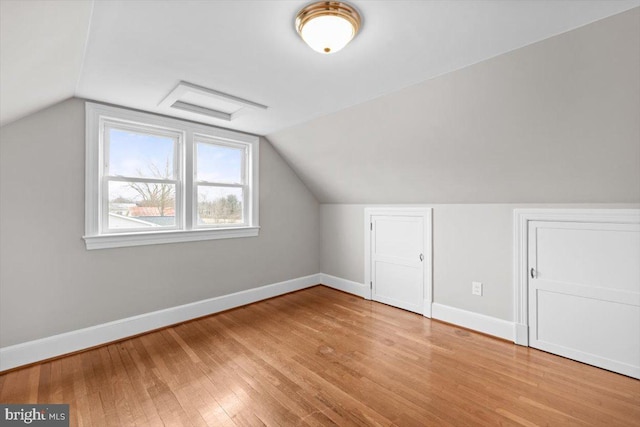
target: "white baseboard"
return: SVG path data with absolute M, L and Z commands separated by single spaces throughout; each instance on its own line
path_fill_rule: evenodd
M 295 291 L 307 288 L 322 283 L 321 274 L 315 274 L 252 289 L 169 308 L 89 327 L 23 343 L 11 346 L 0 348 L 0 372 L 21 366 L 89 348 L 186 321 Z
M 528 333 L 528 325 L 524 324 L 516 323 L 513 325 L 515 326 L 514 333 L 515 334 L 514 338 L 514 342 L 519 345 L 525 346 L 529 346 Z
M 432 318 L 432 305 L 431 301 L 428 300 L 424 300 L 423 303 L 423 316 L 430 318 Z
M 319 273 L 231 294 L 173 307 L 60 334 L 11 346 L 0 348 L 0 372 L 44 360 L 93 347 L 200 317 L 212 314 L 320 284 L 358 296 L 370 299 L 370 288 L 364 284 L 321 273 Z M 526 332 L 513 323 L 500 319 L 440 304 L 433 303 L 428 311 L 425 303 L 425 316 L 430 317 L 512 341 L 516 338 L 526 336 Z
M 334 276 L 328 274 L 320 273 L 320 283 L 328 287 L 359 296 L 366 299 L 371 299 L 370 288 L 364 284 Z
M 500 319 L 469 311 L 464 310 L 449 306 L 436 303 L 432 303 L 432 318 L 494 336 L 513 341 L 515 332 L 514 323 Z

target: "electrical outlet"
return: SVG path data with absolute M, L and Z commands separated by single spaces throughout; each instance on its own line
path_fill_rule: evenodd
M 482 290 L 483 286 L 481 282 L 472 282 L 472 294 L 475 295 L 482 296 Z

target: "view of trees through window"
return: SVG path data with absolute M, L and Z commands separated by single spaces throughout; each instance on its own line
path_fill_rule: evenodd
M 142 207 L 156 208 L 158 216 L 170 216 L 169 214 L 175 210 L 175 186 L 171 184 L 146 183 L 132 182 L 127 185 L 138 194 L 141 200 L 137 205 Z M 161 179 L 170 179 L 171 177 L 169 166 L 169 160 L 168 158 L 162 171 L 155 163 L 152 162 L 147 166 L 153 177 Z
M 199 222 L 204 224 L 227 223 L 242 223 L 242 204 L 235 194 L 230 194 L 225 197 L 220 197 L 212 201 L 203 200 L 198 202 L 198 214 Z
M 160 227 L 176 227 L 176 180 L 174 168 L 174 147 L 176 140 L 170 137 L 153 135 L 118 129 L 111 129 L 109 134 L 110 151 L 108 185 L 109 215 L 109 229 Z M 197 224 L 202 225 L 218 225 L 243 223 L 243 187 L 217 186 L 213 184 L 197 185 Z M 209 145 L 205 148 L 213 147 L 209 150 L 202 149 L 198 156 L 202 169 L 216 169 L 216 175 L 225 176 L 236 173 L 240 179 L 241 161 L 242 157 L 224 147 L 216 151 L 215 146 Z M 226 171 L 222 166 L 228 161 L 232 162 Z
M 134 228 L 175 226 L 175 208 L 176 188 L 175 183 L 134 181 L 127 182 L 115 181 L 109 184 L 109 228 Z M 145 169 L 137 168 L 136 175 L 162 180 L 171 180 L 173 173 L 168 157 L 161 168 L 154 161 L 150 161 Z
M 242 206 L 242 190 L 234 188 L 203 186 L 198 186 L 198 224 L 210 224 L 239 223 L 243 223 Z

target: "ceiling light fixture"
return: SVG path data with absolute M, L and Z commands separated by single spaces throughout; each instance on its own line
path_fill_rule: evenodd
M 296 18 L 296 28 L 301 37 L 313 50 L 325 54 L 335 53 L 345 47 L 356 36 L 361 24 L 361 17 L 355 8 L 345 2 L 327 1 L 321 1 L 309 5 L 300 10 Z

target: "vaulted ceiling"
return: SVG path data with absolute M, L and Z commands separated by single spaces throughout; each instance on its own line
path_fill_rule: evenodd
M 364 17 L 362 32 L 346 49 L 333 55 L 322 56 L 309 49 L 296 34 L 293 23 L 296 13 L 307 1 L 162 1 L 2 0 L 0 50 L 2 98 L 0 123 L 7 123 L 57 101 L 75 96 L 151 111 L 166 113 L 158 104 L 182 80 L 267 105 L 267 110 L 246 114 L 231 123 L 190 113 L 169 113 L 182 117 L 264 135 L 343 109 L 575 28 L 638 5 L 639 1 L 472 1 L 352 1 Z
M 307 1 L 160 1 L 0 0 L 0 124 L 7 124 L 54 103 L 75 96 L 170 115 L 267 136 L 322 202 L 398 202 L 515 201 L 514 187 L 531 190 L 524 201 L 629 201 L 634 187 L 605 200 L 601 196 L 613 186 L 635 177 L 635 128 L 627 123 L 616 139 L 609 132 L 637 111 L 636 79 L 628 73 L 637 70 L 637 41 L 621 38 L 636 37 L 638 12 L 625 12 L 627 29 L 615 27 L 617 20 L 601 31 L 595 22 L 639 6 L 640 0 L 474 1 L 352 1 L 364 17 L 362 32 L 342 51 L 325 57 L 312 51 L 300 40 L 293 26 L 294 16 Z M 186 112 L 170 111 L 159 105 L 181 80 L 267 105 L 268 109 L 251 111 L 230 122 Z M 609 178 L 588 177 L 602 153 L 592 148 L 595 138 L 606 139 L 616 158 L 630 158 L 619 173 L 606 174 Z M 610 91 L 601 78 L 630 81 L 631 89 Z M 560 172 L 574 154 L 579 165 L 569 178 Z M 556 186 L 546 177 L 565 179 L 567 186 Z M 578 139 L 586 137 L 589 154 L 582 152 Z M 583 94 L 590 81 L 595 78 L 594 92 Z M 614 104 L 627 110 L 622 114 L 609 108 Z M 604 54 L 603 66 L 591 67 Z M 594 131 L 593 120 L 605 123 Z M 521 168 L 524 163 L 543 167 Z M 516 184 L 506 185 L 505 175 Z M 571 191 L 580 182 L 580 192 Z

